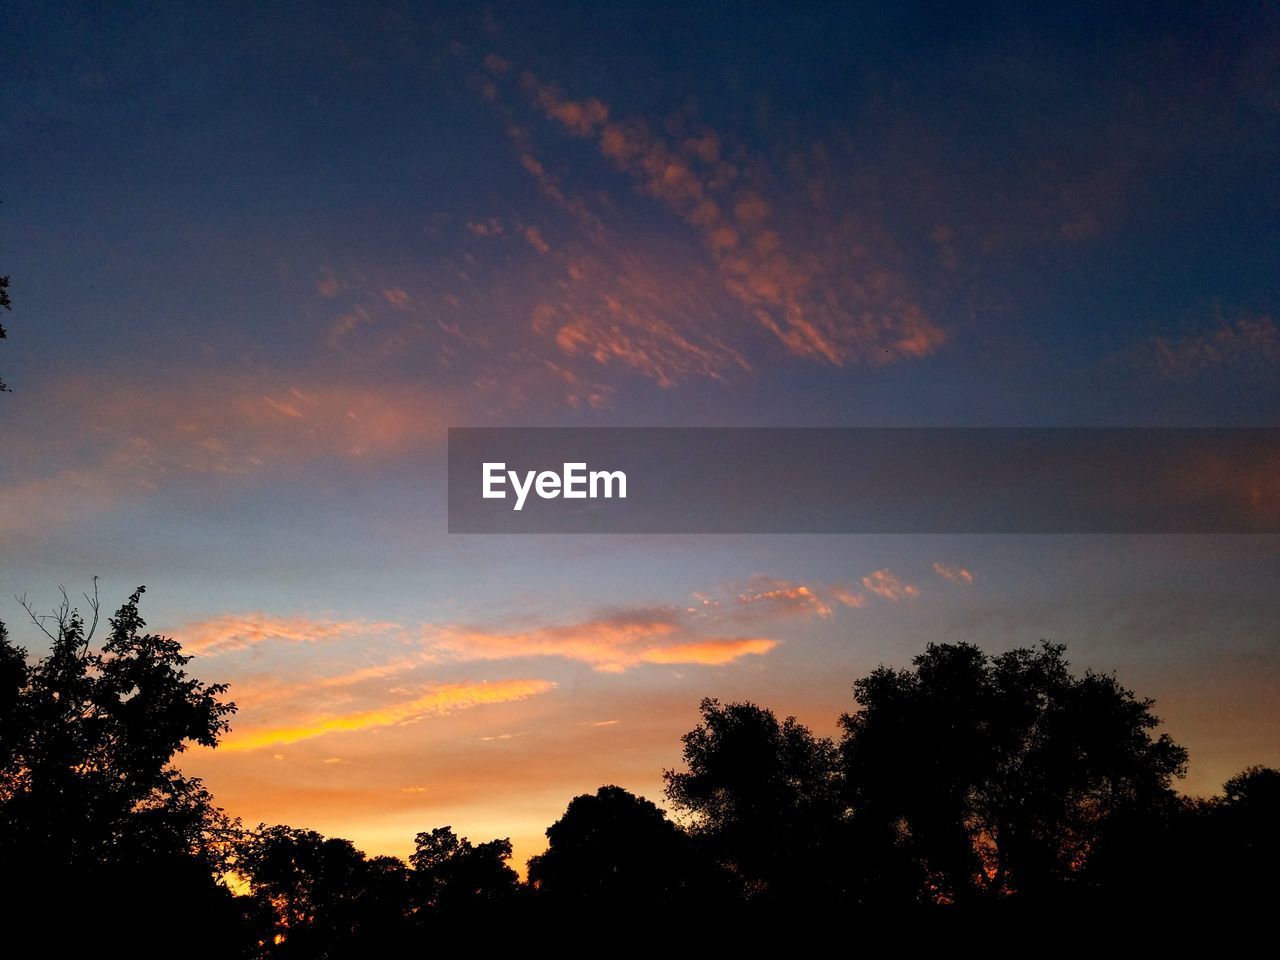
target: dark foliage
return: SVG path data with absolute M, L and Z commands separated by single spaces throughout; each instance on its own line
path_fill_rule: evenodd
M 92 643 L 98 605 L 91 599 L 95 618 L 89 627 L 66 599 L 51 616 L 32 616 L 50 641 L 49 653 L 32 664 L 24 649 L 12 645 L 0 624 L 0 854 L 8 902 L 32 918 L 56 907 L 69 890 L 97 888 L 122 891 L 119 904 L 90 899 L 80 913 L 124 926 L 206 916 L 218 918 L 225 932 L 236 910 L 229 893 L 215 881 L 236 836 L 236 826 L 215 805 L 199 780 L 184 777 L 170 761 L 190 743 L 215 746 L 235 705 L 221 701 L 225 686 L 207 686 L 185 674 L 186 658 L 175 640 L 146 633 L 137 607 L 144 588 L 139 588 L 108 622 L 108 637 L 99 648 Z M 76 928 L 54 928 L 54 936 L 71 936 Z
M 970 644 L 930 645 L 909 670 L 877 669 L 854 685 L 859 711 L 841 717 L 845 791 L 855 822 L 882 841 L 880 860 L 900 858 L 894 876 L 922 871 L 928 897 L 960 904 L 981 897 L 1061 897 L 1063 885 L 1088 882 L 1091 862 L 1142 825 L 1161 822 L 1177 806 L 1170 780 L 1183 772 L 1187 754 L 1166 735 L 1150 735 L 1159 722 L 1151 713 L 1151 701 L 1138 699 L 1110 676 L 1088 672 L 1079 678 L 1070 673 L 1061 646 L 1047 644 L 991 657 Z
M 710 864 L 692 837 L 668 819 L 664 811 L 654 803 L 612 784 L 571 800 L 563 816 L 547 829 L 548 850 L 530 859 L 528 866 L 529 882 L 541 896 L 587 909 L 630 910 L 639 911 L 691 902 L 720 902 L 730 889 L 729 878 Z
M 459 838 L 449 826 L 417 834 L 415 838 L 415 851 L 410 857 L 415 903 L 422 912 L 451 913 L 506 902 L 516 895 L 519 885 L 518 874 L 507 864 L 513 852 L 509 839 L 497 839 L 474 845 L 465 837 Z
M 367 859 L 349 840 L 326 838 L 315 832 L 284 826 L 263 827 L 246 836 L 239 846 L 234 864 L 238 873 L 248 881 L 258 917 L 266 921 L 263 942 L 276 957 L 344 956 L 377 936 L 396 936 L 409 908 L 409 871 L 398 859 L 386 857 Z
M 837 748 L 829 739 L 816 737 L 792 716 L 780 722 L 771 711 L 749 703 L 722 704 L 711 698 L 701 701 L 702 723 L 683 737 L 686 772 L 664 771 L 668 800 L 693 817 L 692 831 L 710 854 L 736 877 L 746 898 L 772 900 L 825 898 L 834 895 L 839 871 L 830 857 L 843 820 Z
M 838 744 L 754 704 L 703 700 L 700 723 L 683 738 L 685 769 L 665 771 L 668 799 L 688 820 L 679 826 L 658 806 L 615 785 L 576 797 L 547 832 L 548 849 L 530 860 L 527 885 L 512 870 L 509 839 L 473 843 L 447 826 L 419 833 L 410 858 L 367 857 L 349 841 L 282 825 L 242 832 L 172 760 L 190 743 L 215 746 L 233 710 L 224 687 L 192 680 L 177 642 L 146 633 L 138 611 L 141 587 L 111 619 L 106 641 L 95 649 L 92 629 L 66 601 L 50 617 L 32 617 L 50 640 L 47 654 L 35 660 L 0 628 L 0 846 L 7 927 L 37 936 L 58 955 L 101 942 L 127 943 L 130 956 L 183 954 L 220 957 L 339 958 L 391 955 L 477 942 L 514 948 L 521 937 L 591 946 L 591 935 L 656 943 L 666 918 L 679 918 L 690 944 L 759 946 L 764 938 L 824 929 L 832 917 L 895 918 L 915 935 L 967 936 L 998 919 L 1004 932 L 1039 929 L 1048 916 L 1132 921 L 1176 911 L 1183 917 L 1261 916 L 1275 901 L 1280 850 L 1280 770 L 1253 766 L 1227 782 L 1220 798 L 1188 800 L 1173 793 L 1187 753 L 1162 734 L 1151 706 L 1106 674 L 1072 674 L 1060 646 L 1047 644 L 991 656 L 968 644 L 931 645 L 905 671 L 881 667 L 854 684 L 855 711 L 841 717 Z M 237 877 L 249 892 L 232 895 Z
M 12 310 L 11 301 L 8 290 L 10 281 L 8 276 L 0 276 L 0 309 L 7 310 Z M 4 339 L 8 336 L 3 324 L 0 324 L 0 339 Z M 6 392 L 8 388 L 2 379 L 0 379 L 0 392 Z

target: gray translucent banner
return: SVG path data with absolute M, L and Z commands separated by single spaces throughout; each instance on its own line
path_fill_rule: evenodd
M 1280 429 L 864 428 L 455 428 L 449 430 L 449 531 L 459 533 L 1280 533 Z

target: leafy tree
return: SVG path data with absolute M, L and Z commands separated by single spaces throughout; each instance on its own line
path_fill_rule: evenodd
M 702 864 L 688 835 L 675 825 L 657 805 L 618 786 L 603 786 L 594 793 L 577 796 L 570 802 L 563 816 L 546 830 L 549 848 L 529 861 L 529 882 L 541 893 L 563 901 L 583 901 L 614 906 L 640 907 L 692 898 L 705 899 L 715 886 L 711 871 Z
M 840 868 L 832 852 L 842 827 L 838 753 L 831 740 L 815 736 L 792 716 L 780 722 L 773 712 L 748 702 L 725 704 L 710 698 L 701 701 L 701 723 L 683 737 L 686 772 L 664 771 L 667 799 L 691 816 L 691 828 L 715 858 L 738 877 L 746 895 L 778 902 L 801 898 L 809 902 L 834 894 Z
M 993 657 L 970 644 L 931 644 L 909 670 L 877 669 L 853 686 L 859 711 L 840 717 L 847 797 L 857 823 L 895 837 L 900 855 L 914 859 L 924 870 L 935 898 L 962 903 L 984 895 L 1019 894 L 1025 898 L 1045 897 L 1089 876 L 1086 867 L 1145 824 L 1157 821 L 1177 805 L 1170 781 L 1184 772 L 1187 753 L 1165 734 L 1151 735 L 1159 720 L 1151 713 L 1152 701 L 1138 699 L 1111 676 L 1090 672 L 1074 677 L 1059 645 L 1018 649 Z
M 175 640 L 147 633 L 138 609 L 141 586 L 109 621 L 108 637 L 98 649 L 93 644 L 99 604 L 92 597 L 93 622 L 88 626 L 66 598 L 51 616 L 32 616 L 51 642 L 47 654 L 33 662 L 25 649 L 12 645 L 0 624 L 0 857 L 15 900 L 31 911 L 53 907 L 67 890 L 93 885 L 130 888 L 133 898 L 107 909 L 102 903 L 81 908 L 85 916 L 98 908 L 120 922 L 143 912 L 157 918 L 178 902 L 187 918 L 211 911 L 230 917 L 234 910 L 229 893 L 218 882 L 236 826 L 217 808 L 199 780 L 182 776 L 171 761 L 191 743 L 215 746 L 235 705 L 221 701 L 226 685 L 206 685 L 186 675 L 188 660 Z
M 416 834 L 415 851 L 410 857 L 412 871 L 410 880 L 416 902 L 421 908 L 441 915 L 510 900 L 518 891 L 519 877 L 508 864 L 513 853 L 510 839 L 497 839 L 473 845 L 466 837 L 460 838 L 447 826 Z

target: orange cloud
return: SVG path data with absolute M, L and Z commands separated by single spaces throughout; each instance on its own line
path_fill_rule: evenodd
M 938 575 L 952 582 L 969 585 L 974 582 L 974 575 L 967 569 L 961 566 L 951 565 L 935 562 L 932 567 Z
M 642 652 L 640 656 L 641 662 L 657 664 L 679 664 L 724 665 L 748 655 L 762 656 L 778 646 L 778 641 L 765 638 L 745 638 L 741 639 L 716 639 L 656 647 Z
M 583 662 L 604 673 L 619 673 L 643 664 L 683 664 L 724 665 L 746 656 L 762 655 L 777 647 L 780 641 L 762 637 L 704 638 L 693 635 L 676 611 L 663 608 L 620 612 L 575 623 L 521 631 L 496 631 L 482 628 L 438 625 L 426 628 L 423 635 L 430 648 L 457 660 L 501 660 L 531 657 L 559 657 Z
M 742 581 L 725 585 L 725 600 L 703 593 L 693 593 L 699 605 L 688 609 L 704 619 L 743 622 L 800 616 L 832 617 L 837 607 L 859 608 L 865 604 L 866 598 L 851 586 L 838 583 L 816 583 L 806 584 L 775 577 L 755 576 Z
M 213 656 L 241 651 L 262 644 L 286 644 L 313 643 L 381 635 L 400 630 L 400 626 L 394 623 L 363 620 L 335 621 L 302 617 L 281 617 L 262 614 L 227 614 L 188 624 L 181 629 L 181 639 L 185 651 L 205 656 Z
M 807 586 L 769 578 L 757 578 L 748 582 L 748 589 L 738 594 L 736 598 L 739 604 L 760 606 L 771 611 L 789 612 L 793 611 L 810 612 L 824 618 L 832 616 L 833 611 L 830 605 L 824 601 Z
M 880 252 L 888 248 L 887 238 L 864 222 L 815 223 L 815 210 L 804 210 L 802 232 L 788 230 L 773 204 L 752 187 L 741 165 L 722 160 L 722 137 L 706 128 L 675 146 L 640 122 L 611 120 L 608 107 L 595 98 L 574 102 L 526 71 L 520 81 L 536 106 L 573 136 L 594 139 L 603 158 L 638 182 L 641 189 L 697 230 L 719 274 L 724 289 L 792 353 L 838 365 L 853 361 L 877 363 L 929 355 L 945 341 L 945 332 L 933 323 L 909 292 L 904 278 Z M 523 162 L 553 198 L 563 203 L 566 196 L 558 184 L 550 191 L 544 167 L 535 160 L 524 139 Z M 578 331 L 559 343 L 567 350 L 586 338 Z M 762 162 L 740 151 L 746 164 L 760 166 Z
M 919 596 L 919 590 L 916 586 L 905 583 L 896 575 L 887 569 L 882 569 L 862 578 L 862 585 L 869 591 L 887 600 L 896 601 L 913 598 Z
M 859 608 L 864 607 L 867 601 L 865 596 L 855 591 L 845 587 L 833 587 L 831 590 L 833 597 L 841 604 L 847 607 L 854 608 Z
M 345 713 L 322 715 L 291 725 L 232 731 L 221 744 L 221 750 L 234 752 L 251 751 L 270 746 L 286 745 L 332 733 L 359 731 L 418 722 L 424 719 L 485 705 L 519 701 L 545 693 L 557 687 L 554 682 L 540 679 L 515 679 L 487 682 L 431 685 L 411 699 L 389 705 Z
M 297 678 L 271 670 L 233 677 L 233 698 L 254 717 L 280 717 L 279 727 L 296 725 L 291 718 L 320 708 L 343 709 L 353 701 L 385 698 L 387 690 L 374 682 L 394 677 L 411 677 L 423 668 L 454 663 L 550 657 L 582 662 L 603 673 L 619 673 L 644 664 L 726 665 L 747 656 L 762 656 L 780 645 L 778 640 L 759 636 L 708 636 L 698 629 L 697 618 L 681 610 L 663 607 L 617 611 L 573 623 L 525 629 L 504 630 L 453 624 L 430 624 L 411 631 L 394 622 L 229 614 L 193 623 L 173 631 L 188 651 L 207 656 L 232 655 L 267 647 L 325 643 L 329 650 L 325 664 L 309 658 L 306 675 Z M 368 663 L 369 653 L 381 649 L 383 659 Z M 353 666 L 353 657 L 366 661 Z

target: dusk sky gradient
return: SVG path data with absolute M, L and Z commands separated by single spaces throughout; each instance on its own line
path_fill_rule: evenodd
M 349 837 L 369 853 L 408 853 L 415 832 L 446 824 L 476 840 L 511 835 L 521 866 L 572 796 L 612 782 L 661 801 L 661 768 L 675 766 L 701 697 L 750 698 L 832 735 L 854 680 L 880 663 L 904 665 L 930 641 L 971 641 L 993 651 L 1048 638 L 1065 643 L 1074 666 L 1110 670 L 1146 697 L 1193 758 L 1183 790 L 1207 794 L 1248 763 L 1280 764 L 1280 536 L 468 536 L 447 534 L 444 440 L 448 426 L 1280 426 L 1280 10 L 1274 4 L 1080 5 L 647 4 L 630 12 L 599 4 L 174 4 L 152 10 L 20 2 L 7 8 L 0 102 L 0 271 L 12 280 L 0 371 L 13 393 L 0 395 L 0 615 L 20 643 L 38 646 L 15 597 L 51 607 L 61 583 L 75 596 L 100 575 L 104 607 L 113 609 L 140 583 L 149 626 L 183 641 L 202 680 L 229 682 L 240 709 L 224 745 L 180 757 L 231 814 Z

